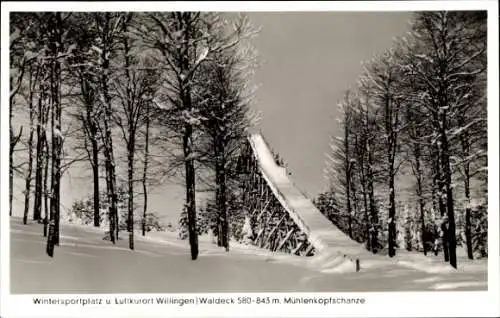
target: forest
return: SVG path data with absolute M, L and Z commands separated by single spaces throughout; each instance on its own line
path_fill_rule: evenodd
M 92 173 L 93 196 L 73 203 L 71 215 L 97 227 L 107 227 L 106 238 L 115 244 L 124 231 L 128 236 L 129 249 L 134 249 L 134 228 L 140 228 L 143 235 L 153 228 L 162 228 L 156 215 L 148 210 L 148 192 L 150 188 L 175 175 L 180 175 L 185 185 L 185 219 L 193 261 L 198 255 L 196 192 L 212 191 L 215 217 L 219 245 L 229 249 L 228 205 L 230 201 L 232 185 L 239 180 L 234 173 L 235 159 L 248 130 L 257 117 L 250 110 L 253 93 L 249 78 L 255 68 L 256 54 L 249 41 L 258 31 L 244 15 L 203 12 L 24 12 L 10 14 L 10 203 L 12 216 L 13 179 L 20 176 L 25 182 L 23 224 L 31 219 L 44 225 L 43 234 L 46 238 L 46 253 L 52 257 L 60 239 L 61 209 L 61 178 L 75 164 L 85 162 Z
M 317 207 L 348 236 L 361 243 L 372 253 L 386 253 L 392 258 L 398 248 L 426 253 L 443 253 L 444 261 L 457 268 L 457 246 L 465 248 L 468 259 L 488 257 L 487 238 L 488 183 L 487 156 L 487 103 L 486 12 L 476 11 L 415 12 L 411 22 L 411 30 L 403 37 L 396 39 L 392 47 L 363 64 L 363 72 L 353 87 L 345 91 L 344 97 L 338 104 L 340 133 L 332 138 L 325 171 L 330 187 L 314 199 Z
M 134 229 L 140 229 L 143 235 L 153 229 L 166 229 L 148 206 L 148 192 L 166 179 L 180 178 L 185 189 L 185 203 L 180 215 L 180 238 L 189 240 L 191 259 L 198 258 L 198 236 L 211 232 L 217 236 L 217 244 L 229 251 L 230 239 L 243 240 L 242 228 L 247 227 L 240 186 L 243 181 L 238 171 L 238 159 L 249 132 L 260 118 L 253 108 L 255 92 L 251 79 L 260 62 L 251 40 L 259 31 L 245 15 L 210 12 L 24 12 L 10 14 L 10 158 L 9 167 L 11 216 L 14 178 L 23 179 L 23 224 L 30 219 L 43 224 L 47 255 L 52 257 L 60 239 L 62 177 L 76 164 L 85 164 L 91 173 L 92 196 L 73 203 L 70 215 L 96 227 L 106 228 L 106 238 L 114 244 L 126 233 L 130 250 L 134 248 Z M 314 203 L 325 216 L 348 236 L 372 252 L 395 256 L 398 249 L 443 255 L 444 261 L 457 268 L 457 248 L 464 247 L 469 259 L 487 257 L 488 164 L 487 151 L 487 100 L 486 11 L 427 11 L 413 13 L 410 32 L 394 41 L 393 46 L 364 63 L 360 76 L 337 104 L 338 121 L 332 124 L 339 131 L 331 139 L 325 170 L 329 188 L 314 199 Z M 199 205 L 199 193 L 210 193 L 209 199 Z M 287 165 L 274 150 L 279 166 Z

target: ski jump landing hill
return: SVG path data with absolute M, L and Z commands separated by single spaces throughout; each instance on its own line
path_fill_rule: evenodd
M 258 133 L 253 133 L 249 138 L 250 144 L 259 164 L 260 172 L 275 196 L 297 225 L 307 236 L 309 240 L 316 250 L 316 254 L 313 258 L 315 262 L 320 262 L 329 267 L 339 265 L 343 267 L 348 267 L 352 266 L 353 271 L 358 271 L 362 268 L 363 258 L 368 259 L 372 253 L 367 252 L 362 245 L 351 239 L 334 225 L 322 214 L 296 185 L 289 179 L 286 169 L 277 165 L 269 148 L 262 135 Z

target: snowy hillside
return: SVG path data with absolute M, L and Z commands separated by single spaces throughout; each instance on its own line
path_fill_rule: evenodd
M 23 225 L 19 218 L 11 218 L 11 293 L 180 293 L 203 292 L 260 292 L 368 291 L 474 290 L 485 290 L 487 286 L 487 260 L 469 262 L 461 258 L 458 272 L 452 270 L 438 258 L 400 252 L 396 260 L 390 260 L 383 256 L 363 261 L 359 273 L 351 273 L 351 267 L 336 261 L 330 264 L 317 257 L 308 258 L 277 253 L 232 243 L 229 254 L 212 243 L 208 237 L 201 237 L 199 260 L 190 261 L 188 242 L 179 240 L 176 233 L 158 232 L 144 238 L 137 234 L 136 251 L 127 250 L 126 232 L 122 234 L 122 239 L 115 247 L 108 241 L 102 240 L 104 230 L 62 223 L 60 247 L 56 248 L 54 259 L 49 258 L 45 253 L 45 239 L 42 235 L 42 226 L 38 224 Z

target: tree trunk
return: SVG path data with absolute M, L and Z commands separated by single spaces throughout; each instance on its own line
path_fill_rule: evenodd
M 448 235 L 448 231 L 446 222 L 441 221 L 442 241 L 444 258 L 445 262 L 449 262 L 450 258 L 449 254 Z M 444 203 L 441 198 L 440 202 L 440 206 L 444 206 Z
M 469 259 L 474 259 L 473 251 L 471 226 L 471 214 L 470 193 L 470 189 L 469 176 L 467 172 L 466 174 L 465 187 L 466 205 L 467 203 L 465 214 L 465 234 L 466 238 L 467 254 Z
M 13 192 L 13 174 L 14 170 L 13 165 L 13 151 L 14 147 L 12 143 L 10 145 L 9 165 L 9 216 L 12 216 L 12 212 Z M 10 132 L 11 137 L 13 133 L 12 129 L 12 126 L 11 125 Z
M 350 161 L 349 144 L 349 133 L 348 118 L 346 118 L 346 122 L 344 124 L 344 142 L 345 158 L 346 180 L 346 199 L 348 218 L 348 234 L 351 239 L 353 238 L 352 227 L 352 216 L 350 196 L 351 180 L 351 167 L 352 165 Z
M 130 73 L 130 47 L 127 39 L 123 39 L 124 51 L 125 68 L 126 84 L 126 109 L 125 111 L 128 122 L 127 133 L 128 131 L 128 139 L 125 132 L 124 133 L 123 138 L 125 139 L 127 146 L 128 181 L 128 206 L 127 229 L 129 233 L 129 247 L 132 251 L 134 248 L 134 203 L 133 199 L 134 191 L 134 158 L 135 152 L 136 130 L 135 128 L 138 120 L 136 117 L 135 112 L 139 112 L 139 102 L 134 102 L 135 96 L 132 88 L 135 84 Z
M 193 125 L 189 122 L 185 122 L 184 127 L 183 145 L 186 177 L 186 200 L 188 220 L 188 229 L 192 260 L 196 260 L 198 256 L 198 237 L 196 211 L 195 172 L 193 144 Z M 189 56 L 191 52 L 192 40 L 191 17 L 189 13 L 179 15 L 180 24 L 185 26 L 183 43 L 181 47 L 180 70 L 181 74 L 190 70 L 190 63 Z M 191 86 L 185 79 L 181 79 L 180 91 L 183 108 L 189 113 L 193 110 Z
M 104 151 L 106 159 L 105 160 L 106 185 L 107 203 L 108 214 L 109 222 L 109 230 L 110 240 L 114 245 L 115 243 L 115 218 L 111 205 L 112 199 L 113 201 L 113 196 L 111 193 L 111 185 L 110 170 L 109 163 L 107 146 L 105 146 Z M 105 121 L 104 123 L 105 127 L 107 125 Z M 106 142 L 106 138 L 104 138 L 104 142 Z
M 188 228 L 191 251 L 191 256 L 192 260 L 196 260 L 198 255 L 198 238 L 196 226 L 196 212 L 195 189 L 195 173 L 192 144 L 192 125 L 188 123 L 185 124 L 184 140 L 183 145 L 184 151 L 186 179 L 186 195 L 188 222 Z
M 398 138 L 397 129 L 399 118 L 399 103 L 391 98 L 391 85 L 392 81 L 390 75 L 387 81 L 387 90 L 384 97 L 385 103 L 385 132 L 386 136 L 387 166 L 389 193 L 389 211 L 388 215 L 389 219 L 388 230 L 388 253 L 389 257 L 393 257 L 396 255 L 397 237 L 396 220 L 395 183 L 395 176 L 396 172 L 395 163 L 397 143 Z
M 61 158 L 60 160 L 61 146 L 61 141 L 59 140 L 56 144 L 57 154 L 56 152 L 57 157 L 55 159 L 55 174 L 54 176 L 55 180 L 53 184 L 54 185 L 53 192 L 53 198 L 50 203 L 54 202 L 53 207 L 55 211 L 54 216 L 54 244 L 59 246 L 60 222 L 60 189 L 61 171 L 60 166 Z
M 16 84 L 14 88 L 12 76 L 10 79 L 10 86 L 9 109 L 9 128 L 10 132 L 9 137 L 9 141 L 10 146 L 9 151 L 9 216 L 12 216 L 13 188 L 13 177 L 14 171 L 13 156 L 15 147 L 19 140 L 22 134 L 22 126 L 17 136 L 14 136 L 13 127 L 12 125 L 13 111 L 15 96 L 20 88 L 24 74 L 24 68 L 25 70 L 24 63 L 21 67 L 21 73 L 17 79 Z
M 425 206 L 424 200 L 422 194 L 421 185 L 419 185 L 418 197 L 419 203 L 420 222 L 421 224 L 421 236 L 423 251 L 424 255 L 427 255 L 427 247 L 425 243 L 425 234 L 426 230 L 425 221 L 425 215 L 424 204 Z
M 433 183 L 437 186 L 437 192 L 435 189 L 437 199 L 437 203 L 439 208 L 441 220 L 440 225 L 442 237 L 441 237 L 443 248 L 444 261 L 449 262 L 449 254 L 448 239 L 446 222 L 444 222 L 444 218 L 446 214 L 446 206 L 443 200 L 443 185 L 441 163 L 440 154 L 441 150 L 437 147 L 433 147 L 434 169 L 434 179 Z
M 216 162 L 216 170 L 215 168 L 216 176 L 216 181 L 215 200 L 216 198 L 215 209 L 211 212 L 215 212 L 216 216 L 217 236 L 217 244 L 218 248 L 223 246 L 222 239 L 222 221 L 221 214 L 219 208 L 220 195 L 221 189 L 219 185 L 219 179 L 217 164 Z M 214 144 L 214 149 L 216 149 L 216 144 Z M 215 138 L 214 139 L 214 143 L 216 143 Z M 215 150 L 215 153 L 217 153 L 217 150 Z M 255 203 L 258 204 L 260 203 Z
M 112 112 L 111 97 L 109 93 L 108 82 L 109 78 L 108 74 L 110 71 L 109 62 L 109 56 L 111 49 L 109 41 L 110 41 L 110 33 L 111 13 L 106 11 L 105 16 L 105 20 L 102 32 L 107 41 L 103 41 L 103 46 L 101 51 L 102 69 L 100 81 L 101 87 L 100 87 L 104 102 L 105 111 L 104 124 L 105 132 L 104 145 L 106 160 L 106 166 L 107 182 L 109 209 L 110 225 L 110 238 L 112 243 L 115 244 L 118 239 L 119 225 L 117 206 L 116 181 L 115 163 L 113 149 L 112 134 L 110 124 L 112 117 Z
M 111 136 L 111 130 L 107 121 L 107 119 L 104 120 L 105 132 L 105 151 L 106 161 L 105 165 L 106 171 L 107 191 L 109 215 L 110 226 L 109 231 L 111 243 L 115 244 L 116 243 L 118 231 L 117 214 L 117 198 L 115 184 L 116 180 L 114 163 L 112 143 Z M 106 110 L 107 115 L 106 118 L 111 118 L 111 110 Z
M 389 170 L 388 168 L 389 180 L 389 219 L 390 221 L 388 227 L 389 236 L 388 239 L 388 253 L 390 257 L 394 257 L 396 254 L 396 241 L 397 237 L 396 228 L 396 216 L 395 187 L 395 178 L 396 170 L 394 166 L 395 160 L 397 141 L 397 136 L 393 130 L 392 123 L 392 116 L 389 116 L 390 123 L 387 125 L 391 126 L 389 133 L 390 134 L 390 138 L 388 150 L 388 161 Z
M 85 116 L 82 120 L 83 126 L 85 133 L 84 139 L 86 148 L 87 140 L 90 141 L 91 147 L 91 151 L 87 152 L 89 161 L 91 165 L 93 178 L 93 223 L 94 227 L 100 227 L 100 203 L 99 156 L 98 129 L 99 129 L 95 112 L 95 91 L 91 88 L 92 84 L 90 80 L 85 73 L 84 67 L 82 69 L 80 75 L 80 83 L 81 91 L 84 101 L 84 105 L 86 112 Z
M 373 182 L 374 184 L 372 167 L 373 163 L 373 156 L 372 151 L 369 142 L 367 146 L 368 160 L 368 169 L 367 173 L 368 183 L 368 192 L 370 213 L 371 219 L 371 245 L 372 251 L 375 255 L 378 251 L 378 215 L 375 203 L 374 189 Z
M 142 178 L 143 186 L 144 204 L 143 208 L 142 229 L 142 235 L 145 236 L 146 230 L 147 205 L 148 201 L 147 190 L 147 171 L 148 167 L 149 145 L 149 140 L 150 118 L 150 106 L 151 105 L 147 104 L 146 109 L 146 116 L 145 121 L 146 119 L 145 146 L 144 161 L 143 180 Z
M 44 155 L 45 157 L 43 161 L 43 167 L 44 171 L 43 176 L 43 186 L 44 208 L 44 218 L 43 222 L 44 228 L 43 233 L 44 231 L 44 237 L 47 237 L 48 233 L 49 212 L 48 197 L 49 197 L 48 193 L 49 191 L 48 186 L 49 168 L 48 170 L 49 164 L 49 156 L 50 158 L 48 145 L 45 130 L 42 137 L 42 143 L 44 143 Z
M 223 246 L 222 237 L 222 223 L 221 218 L 219 214 L 219 212 L 216 207 L 217 219 L 217 245 L 218 247 L 222 247 Z M 216 190 L 216 198 L 220 197 L 219 190 Z
M 56 58 L 62 49 L 62 25 L 61 12 L 56 12 L 50 24 L 52 23 L 53 33 L 51 40 L 51 51 L 53 59 L 51 66 L 51 80 L 52 122 L 52 174 L 51 209 L 51 221 L 49 227 L 49 232 L 47 244 L 47 252 L 49 256 L 53 256 L 54 245 L 59 245 L 59 231 L 60 209 L 60 192 L 61 170 L 62 137 L 61 133 L 62 129 L 61 122 L 61 67 L 60 63 Z
M 47 251 L 48 255 L 52 257 L 53 255 L 54 245 L 59 245 L 59 217 L 60 209 L 59 211 L 60 199 L 60 153 L 61 141 L 54 132 L 54 126 L 52 126 L 52 168 L 51 189 L 50 212 L 49 235 L 48 233 Z M 55 105 L 53 105 L 52 115 L 52 125 L 54 122 Z M 58 126 L 57 129 L 61 129 Z
M 18 135 L 14 137 L 12 137 L 13 133 L 12 127 L 12 123 L 10 123 L 10 137 L 11 135 L 9 154 L 9 216 L 12 216 L 12 212 L 13 190 L 13 178 L 14 172 L 13 155 L 15 147 L 18 142 L 19 141 L 22 134 L 22 126 L 21 128 Z M 12 103 L 11 105 L 11 110 L 12 108 Z
M 356 230 L 360 232 L 355 232 L 357 237 L 358 237 L 358 242 L 361 238 L 361 242 L 368 242 L 367 238 L 368 236 L 366 225 L 368 223 L 368 219 L 366 219 L 366 222 L 363 221 L 366 216 L 367 218 L 367 214 L 366 213 L 361 216 L 363 220 L 357 225 L 361 224 Z M 356 220 L 358 216 L 360 211 L 357 196 L 357 189 L 355 185 L 355 182 L 351 182 L 351 195 L 352 209 L 354 212 L 355 218 Z M 367 244 L 366 248 L 369 249 L 369 247 Z
M 215 194 L 215 208 L 214 212 L 216 213 L 217 237 L 217 247 L 223 247 L 223 226 L 222 208 L 220 202 L 221 195 L 221 191 L 219 169 L 220 169 L 219 164 L 220 164 L 218 156 L 220 151 L 218 147 L 219 143 L 218 142 L 218 136 L 214 136 L 213 143 L 214 148 L 215 166 L 216 187 Z M 259 203 L 261 206 L 262 204 L 261 200 L 255 203 L 258 207 Z M 256 188 L 260 189 L 260 185 Z
M 56 106 L 54 103 L 51 108 L 51 125 L 52 145 L 51 150 L 52 150 L 51 173 L 51 189 L 50 212 L 50 218 L 46 251 L 49 256 L 53 258 L 54 252 L 54 247 L 56 243 L 55 237 L 57 233 L 56 232 L 56 206 L 58 203 L 58 190 L 59 186 L 58 181 L 58 172 L 57 174 L 58 166 L 57 154 L 58 144 L 58 138 L 55 137 L 55 128 Z
M 183 140 L 183 146 L 185 163 L 186 183 L 186 201 L 188 221 L 188 229 L 191 253 L 192 260 L 196 260 L 198 256 L 198 233 L 197 228 L 196 207 L 195 178 L 195 171 L 193 154 L 193 126 L 187 122 L 185 124 Z M 183 104 L 189 112 L 192 108 L 190 91 L 188 88 L 186 93 L 183 97 Z
M 93 174 L 93 196 L 94 218 L 94 227 L 100 227 L 100 204 L 99 181 L 99 168 L 98 147 L 97 142 L 94 137 L 94 139 L 92 142 L 92 150 L 93 162 L 92 166 Z
M 228 220 L 226 196 L 226 181 L 224 143 L 223 138 L 220 134 L 215 138 L 216 148 L 216 178 L 217 194 L 216 203 L 219 219 L 220 227 L 221 233 L 220 231 L 221 245 L 229 252 L 229 245 Z
M 30 133 L 28 141 L 28 169 L 27 174 L 25 178 L 25 196 L 23 220 L 23 224 L 27 224 L 29 208 L 31 189 L 32 170 L 33 164 L 33 136 L 34 132 L 33 131 L 33 127 L 30 127 Z M 41 221 L 40 215 L 38 218 L 33 218 L 38 221 Z M 30 114 L 32 111 L 30 109 Z
M 425 212 L 424 208 L 425 204 L 423 196 L 422 181 L 422 177 L 421 164 L 420 160 L 421 154 L 420 144 L 418 142 L 414 142 L 413 151 L 415 162 L 415 168 L 414 173 L 416 177 L 417 184 L 416 193 L 418 198 L 419 206 L 419 210 L 421 230 L 421 238 L 423 251 L 424 255 L 427 255 L 427 246 L 425 241 L 426 235 L 425 236 L 426 231 L 425 224 Z M 420 134 L 417 135 L 420 137 Z
M 470 198 L 468 201 L 468 207 L 466 208 L 465 219 L 465 233 L 466 237 L 467 253 L 469 259 L 474 259 L 473 250 L 472 240 L 471 225 L 471 215 Z
M 42 187 L 43 171 L 45 163 L 44 162 L 44 155 L 47 156 L 44 149 L 44 143 L 46 143 L 45 135 L 45 131 L 42 131 L 42 123 L 44 122 L 42 112 L 42 98 L 40 95 L 38 102 L 38 116 L 36 132 L 37 132 L 36 159 L 35 182 L 35 191 L 34 204 L 33 219 L 37 220 L 41 217 L 42 202 L 42 198 L 43 192 Z
M 27 174 L 25 178 L 25 198 L 23 220 L 23 224 L 27 224 L 28 215 L 30 202 L 31 188 L 32 171 L 33 163 L 33 148 L 34 122 L 33 97 L 34 93 L 32 67 L 30 67 L 29 78 L 29 90 L 30 88 L 29 96 L 29 111 L 30 131 L 28 141 L 28 169 Z M 38 218 L 34 218 L 35 220 L 40 221 L 40 215 L 38 215 Z M 35 77 L 35 83 L 36 81 L 36 75 Z M 39 154 L 36 155 L 39 156 Z
M 356 135 L 355 140 L 355 148 L 358 153 L 357 154 L 358 159 L 359 163 L 359 173 L 360 177 L 361 189 L 363 197 L 364 213 L 365 221 L 364 228 L 366 243 L 366 248 L 368 251 L 372 251 L 371 232 L 371 219 L 369 211 L 368 202 L 367 186 L 365 170 L 365 163 L 364 158 L 366 151 L 366 141 L 363 140 L 363 142 L 360 146 L 358 138 Z M 355 189 L 354 184 L 353 185 L 353 189 Z
M 441 144 L 441 159 L 442 163 L 445 182 L 446 198 L 446 205 L 448 220 L 447 236 L 448 238 L 449 251 L 450 265 L 455 268 L 457 268 L 456 250 L 456 229 L 454 212 L 454 208 L 452 184 L 452 174 L 449 159 L 449 152 L 448 139 L 446 134 L 447 126 L 447 118 L 446 112 L 443 112 L 442 116 L 440 136 Z M 448 105 L 445 102 L 444 105 Z
M 87 99 L 88 103 L 86 106 L 87 114 L 86 120 L 89 128 L 89 137 L 92 149 L 92 158 L 89 158 L 91 163 L 93 175 L 93 200 L 94 218 L 93 222 L 95 227 L 100 227 L 100 196 L 99 163 L 99 146 L 97 137 L 98 129 L 95 116 L 93 111 L 95 106 L 92 104 L 93 102 L 91 98 Z M 85 78 L 82 81 L 82 85 L 86 94 L 90 94 L 87 90 L 88 84 L 89 84 Z
M 395 250 L 396 242 L 396 223 L 395 216 L 396 212 L 395 209 L 395 205 L 394 172 L 392 167 L 389 171 L 389 186 L 390 190 L 389 197 L 389 213 L 388 236 L 388 253 L 389 257 L 394 257 L 396 254 L 396 248 Z
M 62 144 L 63 142 L 62 137 L 56 137 L 57 142 L 56 143 L 55 171 L 54 179 L 55 178 L 53 194 L 55 199 L 55 203 L 54 207 L 56 212 L 55 213 L 55 232 L 54 241 L 57 246 L 59 246 L 60 230 L 60 204 L 61 200 L 60 197 L 61 193 L 60 189 L 61 181 L 61 166 Z M 58 72 L 58 82 L 57 92 L 58 96 L 57 115 L 58 128 L 60 132 L 62 130 L 61 121 L 61 116 L 60 91 L 59 81 L 60 79 Z
M 466 205 L 465 216 L 465 233 L 466 239 L 467 255 L 470 260 L 474 259 L 473 250 L 472 239 L 471 226 L 471 209 L 470 186 L 470 162 L 466 161 L 463 165 L 464 165 L 464 188 Z M 463 156 L 465 158 L 469 157 L 470 151 L 469 137 L 467 133 L 465 133 L 461 136 L 461 140 Z M 462 122 L 461 124 L 466 124 Z
M 128 159 L 128 211 L 127 230 L 129 233 L 129 247 L 132 251 L 134 248 L 134 217 L 133 194 L 133 173 L 134 165 L 135 137 L 135 133 L 129 126 L 129 132 L 130 132 L 129 136 Z
M 370 211 L 368 205 L 368 195 L 367 193 L 365 181 L 362 181 L 362 186 L 363 198 L 365 217 L 365 221 L 366 245 L 367 250 L 370 251 L 372 250 L 371 233 L 371 222 L 372 224 L 371 217 L 369 211 Z

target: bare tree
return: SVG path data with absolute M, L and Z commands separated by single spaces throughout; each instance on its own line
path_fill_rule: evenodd
M 369 236 L 367 243 L 373 253 L 378 253 L 380 245 L 378 237 L 379 235 L 379 215 L 378 208 L 375 196 L 375 187 L 377 172 L 377 166 L 380 160 L 380 145 L 377 145 L 376 141 L 379 135 L 379 131 L 377 125 L 377 113 L 379 110 L 375 105 L 370 92 L 370 86 L 367 81 L 366 77 L 362 77 L 359 84 L 360 88 L 359 98 L 356 107 L 356 116 L 355 147 L 358 152 L 358 164 L 360 172 L 361 183 L 365 198 L 365 210 L 368 218 L 367 229 Z M 368 202 L 366 201 L 367 196 Z
M 60 199 L 61 165 L 63 136 L 61 130 L 62 107 L 61 100 L 61 80 L 63 50 L 65 46 L 64 31 L 64 20 L 68 18 L 68 14 L 63 18 L 61 11 L 53 13 L 47 13 L 44 18 L 46 19 L 46 29 L 48 33 L 46 41 L 49 50 L 50 66 L 50 88 L 51 116 L 52 162 L 51 194 L 50 207 L 50 222 L 48 232 L 47 249 L 47 254 L 52 257 L 54 253 L 54 246 L 59 244 Z
M 118 238 L 119 226 L 117 203 L 116 165 L 113 146 L 112 129 L 111 131 L 113 109 L 112 104 L 111 83 L 113 79 L 113 73 L 111 65 L 111 61 L 117 50 L 120 43 L 120 37 L 123 31 L 123 24 L 125 21 L 125 15 L 120 13 L 103 12 L 105 13 L 93 13 L 94 23 L 98 39 L 92 47 L 96 54 L 94 64 L 99 72 L 97 83 L 99 100 L 102 104 L 104 109 L 102 137 L 105 157 L 106 179 L 109 207 L 110 228 L 109 232 L 112 243 L 115 244 Z
M 481 173 L 486 165 L 485 160 L 487 156 L 487 134 L 486 71 L 487 67 L 486 60 L 486 12 L 462 13 L 459 18 L 465 23 L 466 30 L 463 35 L 468 35 L 464 43 L 472 52 L 480 54 L 475 61 L 463 68 L 467 71 L 459 81 L 463 84 L 469 84 L 457 88 L 463 97 L 463 102 L 456 106 L 460 108 L 457 112 L 457 128 L 452 131 L 450 139 L 452 143 L 457 137 L 460 145 L 456 151 L 458 160 L 452 159 L 452 165 L 457 167 L 464 184 L 465 206 L 465 234 L 468 259 L 473 259 L 474 255 L 471 214 L 472 210 L 472 203 L 471 182 L 477 174 Z
M 119 115 L 114 117 L 122 133 L 122 137 L 126 145 L 128 174 L 127 172 L 128 198 L 128 210 L 127 229 L 129 233 L 129 248 L 134 250 L 134 180 L 135 158 L 139 125 L 144 122 L 144 113 L 151 103 L 155 93 L 158 76 L 156 71 L 152 66 L 152 62 L 145 57 L 141 58 L 139 48 L 133 39 L 125 35 L 121 39 L 121 50 L 122 68 L 123 80 L 117 79 L 114 86 L 116 90 L 121 109 L 124 119 Z M 123 25 L 124 31 L 134 22 L 131 14 L 128 14 L 125 18 Z M 146 162 L 144 175 L 147 175 L 147 164 Z
M 80 122 L 82 135 L 80 142 L 82 146 L 92 170 L 93 186 L 93 198 L 94 218 L 93 223 L 95 227 L 100 227 L 100 175 L 99 171 L 100 161 L 99 155 L 103 147 L 100 142 L 100 134 L 102 123 L 101 117 L 103 110 L 99 97 L 99 88 L 98 67 L 94 62 L 95 55 L 92 49 L 97 36 L 97 30 L 89 22 L 90 14 L 78 14 L 75 18 L 76 23 L 75 28 L 78 28 L 78 35 L 74 39 L 76 46 L 75 52 L 70 60 L 71 66 L 70 72 L 71 78 L 79 89 L 77 96 L 74 101 L 77 105 L 81 105 L 73 116 Z
M 149 152 L 150 140 L 149 142 L 150 128 L 150 118 L 151 110 L 150 112 L 151 104 L 147 103 L 146 107 L 145 122 L 145 129 L 144 136 L 145 134 L 144 148 L 144 152 L 143 175 L 142 179 L 143 191 L 143 204 L 142 229 L 142 235 L 145 236 L 146 230 L 146 221 L 148 205 L 148 174 Z
M 49 202 L 48 204 L 49 196 L 48 180 L 49 178 L 49 171 L 50 151 L 48 142 L 46 140 L 46 134 L 44 129 L 43 140 L 42 138 L 44 147 L 41 152 L 43 157 L 40 162 L 43 162 L 43 188 L 41 187 L 43 194 L 44 204 L 44 219 L 43 217 L 44 230 L 43 228 L 44 237 L 47 237 L 48 233 L 49 209 Z M 40 204 L 39 206 L 41 207 L 41 195 L 39 200 Z M 40 169 L 40 175 L 42 172 L 40 167 Z M 46 123 L 46 119 L 44 122 Z M 38 163 L 37 168 L 38 170 Z M 38 159 L 38 153 L 37 156 Z
M 401 93 L 403 92 L 401 83 L 402 79 L 402 74 L 395 59 L 397 59 L 395 50 L 389 50 L 383 55 L 376 58 L 365 71 L 364 89 L 368 89 L 373 105 L 381 110 L 377 113 L 381 118 L 375 122 L 383 123 L 377 130 L 380 132 L 384 140 L 385 157 L 382 166 L 382 171 L 386 178 L 389 191 L 388 226 L 388 253 L 391 258 L 396 255 L 396 198 L 395 177 L 401 164 L 396 161 L 399 148 L 399 135 L 404 126 L 401 121 L 400 112 L 404 98 Z
M 35 115 L 34 104 L 34 97 L 38 79 L 39 68 L 31 64 L 28 68 L 29 79 L 28 88 L 28 95 L 29 117 L 29 121 L 30 131 L 28 139 L 28 165 L 27 172 L 25 178 L 25 198 L 23 218 L 23 223 L 27 224 L 28 215 L 29 209 L 29 205 L 31 193 L 32 174 L 33 162 L 33 148 L 34 126 L 34 119 Z M 40 220 L 41 218 L 36 218 L 38 215 L 34 215 L 35 220 Z M 39 99 L 38 103 L 40 104 L 41 100 Z
M 15 105 L 16 96 L 21 88 L 27 63 L 27 53 L 23 41 L 27 27 L 23 23 L 23 16 L 14 15 L 12 18 L 14 22 L 10 24 L 14 27 L 10 30 L 9 45 L 10 59 L 11 65 L 10 76 L 9 117 L 10 142 L 9 157 L 9 215 L 12 216 L 13 185 L 14 167 L 13 156 L 15 148 L 22 136 L 22 126 L 16 136 L 14 133 L 12 122 L 13 114 L 13 109 Z
M 417 195 L 418 201 L 419 216 L 421 236 L 422 246 L 424 255 L 427 255 L 426 233 L 425 212 L 425 174 L 425 163 L 428 162 L 428 158 L 425 158 L 425 148 L 426 146 L 424 137 L 425 129 L 425 119 L 423 122 L 420 111 L 419 113 L 418 103 L 405 107 L 405 120 L 408 124 L 408 126 L 403 137 L 408 145 L 409 155 L 408 161 L 410 165 L 412 173 L 415 178 L 415 194 Z
M 348 220 L 348 236 L 353 239 L 352 218 L 353 211 L 352 206 L 352 186 L 355 161 L 353 157 L 353 150 L 351 146 L 352 138 L 351 134 L 353 127 L 353 97 L 351 91 L 346 92 L 343 100 L 338 105 L 342 117 L 338 121 L 342 129 L 342 137 L 333 138 L 330 145 L 331 153 L 327 155 L 328 160 L 327 165 L 327 174 L 332 192 L 337 193 L 337 197 L 343 196 L 343 199 L 339 200 L 346 208 Z

